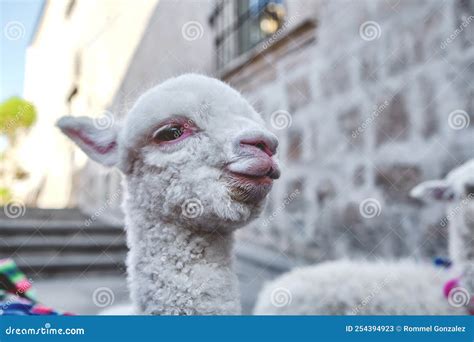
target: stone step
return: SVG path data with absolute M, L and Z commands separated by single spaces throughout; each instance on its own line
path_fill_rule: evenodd
M 68 274 L 72 273 L 79 274 L 90 272 L 120 273 L 125 273 L 125 266 L 126 252 L 106 252 L 98 254 L 87 254 L 79 253 L 67 255 L 57 255 L 54 253 L 44 253 L 32 255 L 13 255 L 12 257 L 21 270 L 33 279 L 44 278 L 51 275 Z
M 108 225 L 101 222 L 93 222 L 87 226 L 84 221 L 54 220 L 56 221 L 42 221 L 18 219 L 14 220 L 8 219 L 10 220 L 0 220 L 0 237 L 12 236 L 29 235 L 39 232 L 43 235 L 73 235 L 81 232 L 85 232 L 89 234 L 93 234 L 97 233 L 115 235 L 121 235 L 123 231 L 122 227 L 118 226 Z
M 27 220 L 29 219 L 38 221 L 47 220 L 75 220 L 79 221 L 86 220 L 89 216 L 83 213 L 76 208 L 56 209 L 44 209 L 27 207 L 23 207 L 20 205 L 15 208 L 14 206 L 8 207 L 0 207 L 0 220 Z
M 100 221 L 100 217 L 92 219 L 76 209 L 54 209 L 20 208 L 22 213 L 10 211 L 6 208 L 0 208 L 0 258 L 11 257 L 25 273 L 39 277 L 66 274 L 80 274 L 84 272 L 117 273 L 123 273 L 127 249 L 123 227 L 109 224 Z
M 84 252 L 88 253 L 97 252 L 101 252 L 106 250 L 117 251 L 126 251 L 125 234 L 114 236 L 103 234 L 94 234 L 92 235 L 78 234 L 66 237 L 62 236 L 44 236 L 39 232 L 27 237 L 12 236 L 7 238 L 0 238 L 0 256 L 7 256 L 13 253 L 23 254 L 40 251 L 63 252 Z

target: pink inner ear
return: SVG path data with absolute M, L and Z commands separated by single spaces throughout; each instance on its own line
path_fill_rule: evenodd
M 450 200 L 454 199 L 454 194 L 450 193 L 448 193 L 449 190 L 447 189 L 437 188 L 433 190 L 432 193 L 435 199 L 440 200 Z
M 91 148 L 96 152 L 100 154 L 106 154 L 108 153 L 116 147 L 116 141 L 113 141 L 104 146 L 103 145 L 99 145 L 97 144 L 86 135 L 81 132 L 80 130 L 72 129 L 66 129 L 67 133 L 72 137 L 78 138 L 78 139 Z
M 439 199 L 439 200 L 443 198 L 444 192 L 444 190 L 442 189 L 437 188 L 432 191 L 434 198 Z

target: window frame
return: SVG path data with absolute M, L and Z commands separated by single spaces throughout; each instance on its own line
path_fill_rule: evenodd
M 243 1 L 237 0 L 219 0 L 209 18 L 209 23 L 216 33 L 215 42 L 217 71 L 221 71 L 230 68 L 231 65 L 240 64 L 239 61 L 246 60 L 255 53 L 255 51 L 261 50 L 261 46 L 265 44 L 269 46 L 268 42 L 273 36 L 269 34 L 267 35 L 257 26 L 253 25 L 253 29 L 258 28 L 259 38 L 254 41 L 250 38 L 252 28 L 250 20 L 257 20 L 258 25 L 262 15 L 270 4 L 275 3 L 285 6 L 286 11 L 285 1 L 281 0 L 248 0 Z M 286 22 L 286 18 L 280 22 L 279 30 Z M 251 7 L 252 1 L 256 2 L 256 9 Z M 248 5 L 242 10 L 242 4 Z M 279 39 L 275 39 L 271 44 L 275 43 Z M 229 21 L 229 7 L 231 12 Z

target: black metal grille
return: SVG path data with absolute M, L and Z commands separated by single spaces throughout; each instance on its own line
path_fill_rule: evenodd
M 225 66 L 232 60 L 238 56 L 250 50 L 266 37 L 265 33 L 260 29 L 260 19 L 270 4 L 281 4 L 283 0 L 218 0 L 215 8 L 209 19 L 210 24 L 214 27 L 216 34 L 215 42 L 217 55 L 217 66 L 219 70 Z

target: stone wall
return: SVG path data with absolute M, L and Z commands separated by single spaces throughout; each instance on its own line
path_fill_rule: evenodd
M 212 1 L 198 2 L 162 0 L 155 9 L 118 90 L 107 109 L 120 119 L 143 90 L 171 76 L 190 71 L 216 74 L 243 92 L 260 112 L 280 139 L 280 156 L 283 177 L 276 183 L 264 216 L 249 229 L 240 230 L 240 242 L 250 241 L 269 248 L 285 256 L 305 262 L 347 257 L 394 257 L 409 256 L 424 258 L 445 253 L 447 230 L 440 225 L 445 207 L 441 204 L 426 206 L 409 198 L 409 189 L 423 180 L 444 176 L 449 170 L 474 156 L 474 94 L 473 1 L 411 0 L 320 1 L 286 0 L 288 23 L 269 40 L 230 63 L 222 70 L 215 70 L 217 58 L 213 45 L 213 28 L 209 26 L 208 17 L 212 10 Z M 119 219 L 119 178 L 118 173 L 98 170 L 97 165 L 89 162 L 82 171 L 79 189 L 88 188 L 88 192 L 78 190 L 79 202 L 84 209 L 90 202 L 95 210 L 110 211 Z M 188 22 L 200 23 L 200 36 L 196 39 L 183 39 L 183 28 Z
M 305 11 L 306 18 L 284 31 L 272 45 L 264 44 L 256 48 L 244 65 L 225 72 L 223 78 L 242 91 L 263 115 L 280 139 L 281 149 L 282 178 L 276 184 L 264 216 L 250 229 L 239 232 L 242 239 L 256 241 L 284 254 L 307 261 L 316 261 L 344 257 L 409 257 L 421 258 L 445 254 L 447 230 L 440 225 L 444 210 L 444 205 L 424 205 L 409 198 L 409 189 L 423 180 L 444 176 L 449 170 L 474 156 L 474 1 L 409 0 L 319 1 Z M 288 11 L 288 17 L 297 17 L 300 13 Z M 312 20 L 307 20 L 308 12 L 314 13 Z

